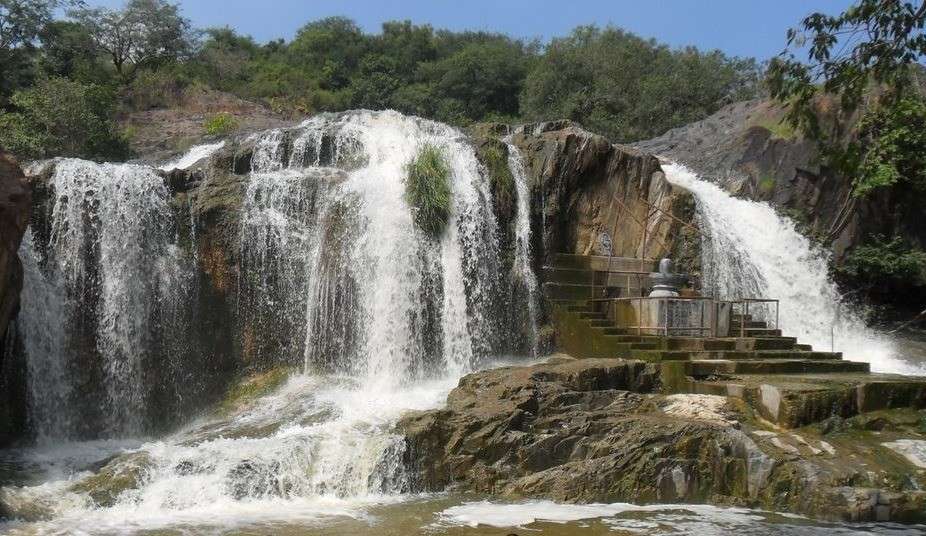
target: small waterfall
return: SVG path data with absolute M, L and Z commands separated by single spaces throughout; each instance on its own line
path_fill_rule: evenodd
M 104 423 L 94 429 L 87 414 L 80 415 L 87 433 L 117 435 L 141 433 L 145 428 L 147 398 L 154 387 L 144 380 L 149 373 L 170 375 L 170 369 L 153 366 L 170 348 L 160 337 L 173 337 L 164 327 L 176 319 L 185 299 L 188 268 L 174 243 L 173 215 L 168 205 L 169 195 L 163 179 L 148 167 L 123 164 L 97 164 L 72 158 L 53 161 L 54 169 L 47 185 L 52 194 L 42 233 L 48 237 L 41 249 L 33 240 L 26 243 L 25 257 L 30 273 L 24 293 L 27 305 L 34 298 L 36 307 L 24 306 L 21 318 L 25 332 L 24 343 L 31 365 L 39 367 L 32 379 L 39 407 L 47 393 L 61 390 L 60 377 L 39 372 L 53 362 L 56 372 L 70 368 L 86 380 L 97 372 L 103 377 L 89 382 L 106 388 L 98 418 Z M 76 363 L 72 352 L 62 352 L 62 336 L 69 348 L 83 348 L 98 355 L 100 363 Z M 61 300 L 53 313 L 38 306 L 44 299 Z M 65 413 L 79 410 L 73 403 L 62 408 Z M 54 330 L 65 330 L 61 337 Z M 57 419 L 76 419 L 74 415 Z M 40 435 L 45 425 L 39 423 Z
M 700 221 L 709 238 L 703 245 L 704 266 L 710 268 L 705 274 L 705 291 L 726 299 L 750 297 L 776 298 L 780 300 L 780 327 L 785 334 L 797 337 L 800 342 L 811 344 L 816 350 L 829 350 L 831 345 L 831 329 L 835 350 L 843 352 L 847 359 L 870 362 L 874 372 L 921 373 L 925 372 L 897 357 L 894 345 L 889 338 L 866 327 L 859 314 L 848 305 L 840 305 L 840 296 L 835 285 L 829 277 L 825 253 L 813 247 L 809 240 L 797 231 L 792 221 L 780 215 L 768 204 L 735 198 L 716 185 L 702 179 L 680 164 L 662 165 L 668 180 L 692 192 L 697 200 Z
M 74 305 L 69 298 L 63 283 L 55 272 L 44 273 L 41 267 L 43 263 L 31 229 L 26 232 L 19 250 L 19 255 L 23 265 L 24 281 L 21 297 L 21 312 L 17 319 L 17 326 L 26 354 L 28 385 L 30 426 L 35 431 L 39 444 L 46 444 L 56 439 L 74 436 L 77 427 L 76 416 L 72 410 L 76 386 L 74 382 L 75 376 L 66 357 L 68 352 L 68 337 L 65 328 Z
M 210 144 L 204 144 L 193 146 L 185 153 L 176 159 L 159 166 L 159 170 L 168 171 L 176 169 L 184 170 L 203 159 L 208 157 L 220 149 L 225 145 L 225 140 Z
M 531 243 L 530 208 L 530 191 L 528 181 L 520 151 L 507 137 L 505 141 L 508 148 L 508 164 L 514 180 L 517 196 L 517 214 L 515 222 L 515 241 L 514 274 L 515 284 L 522 286 L 525 297 L 527 314 L 527 325 L 530 337 L 529 342 L 532 356 L 538 356 L 538 330 L 537 326 L 538 286 L 536 277 L 532 266 Z
M 301 359 L 308 371 L 319 368 L 368 377 L 383 382 L 404 382 L 428 376 L 463 373 L 491 349 L 495 329 L 488 310 L 497 284 L 498 255 L 488 181 L 481 172 L 474 154 L 459 132 L 443 125 L 390 112 L 353 112 L 313 118 L 292 131 L 272 130 L 257 138 L 243 212 L 242 241 L 245 284 L 242 291 L 261 333 L 285 334 L 282 346 L 258 336 L 260 351 L 279 351 L 277 358 L 291 363 Z M 415 225 L 405 198 L 405 169 L 420 147 L 428 144 L 438 147 L 449 163 L 454 204 L 447 230 L 438 241 L 423 234 Z

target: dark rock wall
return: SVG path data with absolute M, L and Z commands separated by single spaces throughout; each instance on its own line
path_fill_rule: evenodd
M 18 251 L 22 238 L 28 224 L 31 207 L 30 191 L 18 163 L 6 153 L 0 153 L 0 444 L 5 444 L 25 428 L 25 364 L 14 348 L 15 337 L 12 331 L 12 320 L 19 307 L 19 296 L 23 282 L 23 273 Z

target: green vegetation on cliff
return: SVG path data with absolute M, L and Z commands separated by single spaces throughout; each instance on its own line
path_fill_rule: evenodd
M 926 106 L 923 102 L 920 59 L 926 54 L 926 2 L 908 2 L 873 0 L 861 0 L 838 15 L 814 13 L 803 19 L 799 28 L 788 30 L 788 47 L 806 51 L 807 61 L 798 60 L 793 51 L 785 51 L 769 65 L 767 81 L 772 96 L 788 106 L 786 121 L 810 139 L 817 141 L 828 165 L 852 178 L 856 196 L 867 196 L 876 190 L 899 186 L 912 186 L 921 194 L 926 178 L 923 156 L 926 140 L 922 127 L 926 124 Z
M 452 194 L 450 183 L 450 169 L 438 147 L 431 145 L 423 145 L 413 160 L 407 165 L 407 176 L 405 181 L 407 201 L 414 211 L 415 222 L 424 231 L 432 236 L 439 236 L 445 228 L 451 212 Z

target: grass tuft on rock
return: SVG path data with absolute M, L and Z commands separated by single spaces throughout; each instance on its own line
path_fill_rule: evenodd
M 450 168 L 439 148 L 430 144 L 425 144 L 419 150 L 416 156 L 407 166 L 405 183 L 407 201 L 412 208 L 416 224 L 426 233 L 433 237 L 438 237 L 445 229 L 450 216 L 452 197 L 450 182 Z

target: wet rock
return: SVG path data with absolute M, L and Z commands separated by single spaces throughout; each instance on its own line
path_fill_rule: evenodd
M 118 457 L 94 474 L 79 480 L 68 489 L 72 492 L 87 495 L 97 507 L 110 507 L 114 505 L 122 493 L 139 487 L 148 473 L 152 468 L 153 462 L 147 452 L 139 452 Z
M 5 444 L 21 433 L 25 427 L 25 365 L 14 353 L 3 346 L 14 342 L 7 334 L 11 322 L 19 306 L 19 297 L 23 282 L 22 266 L 17 253 L 31 215 L 31 192 L 19 164 L 10 155 L 0 152 L 0 445 Z
M 924 520 L 923 475 L 908 480 L 913 464 L 883 459 L 877 440 L 836 435 L 824 442 L 813 428 L 786 434 L 768 431 L 747 406 L 719 396 L 661 395 L 646 363 L 615 359 L 571 359 L 561 357 L 545 364 L 489 370 L 464 377 L 448 397 L 446 408 L 409 414 L 397 426 L 406 436 L 405 460 L 413 475 L 413 489 L 422 491 L 457 490 L 500 495 L 509 498 L 529 497 L 571 502 L 700 502 L 757 507 L 796 512 L 835 520 Z M 877 497 L 873 507 L 863 508 L 855 496 Z M 859 474 L 873 475 L 859 481 Z

